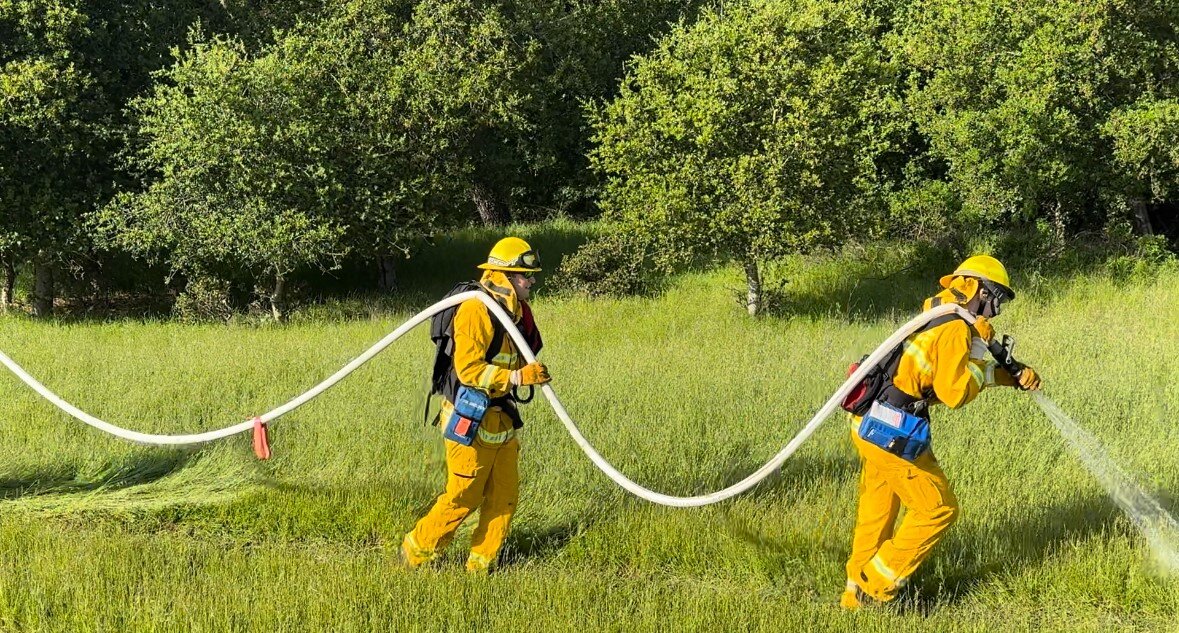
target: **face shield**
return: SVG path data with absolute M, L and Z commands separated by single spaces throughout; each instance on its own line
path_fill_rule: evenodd
M 999 315 L 1001 312 L 1001 307 L 1003 303 L 1010 299 L 1006 290 L 999 285 L 989 281 L 980 279 L 979 300 L 979 313 L 983 316 L 989 319 Z

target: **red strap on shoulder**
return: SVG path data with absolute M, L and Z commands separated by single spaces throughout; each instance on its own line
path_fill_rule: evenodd
M 261 417 L 255 417 L 253 420 L 253 448 L 256 455 L 260 460 L 268 460 L 271 456 L 271 451 L 268 443 L 267 428 L 267 424 L 262 421 Z
M 530 305 L 525 301 L 521 301 L 522 312 L 522 316 L 520 320 L 519 328 L 529 346 L 534 353 L 538 353 L 544 345 L 538 328 L 536 325 Z

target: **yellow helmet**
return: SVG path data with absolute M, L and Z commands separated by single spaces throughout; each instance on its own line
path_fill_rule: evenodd
M 975 255 L 962 262 L 952 274 L 944 276 L 940 279 L 940 285 L 944 288 L 949 288 L 953 278 L 960 276 L 977 278 L 998 285 L 1007 295 L 1007 299 L 1014 299 L 1015 294 L 1011 288 L 1010 278 L 1003 264 L 993 257 L 986 255 Z
M 539 255 L 525 240 L 515 237 L 507 237 L 498 241 L 491 250 L 486 263 L 480 264 L 478 268 L 486 270 L 496 270 L 506 272 L 541 272 Z

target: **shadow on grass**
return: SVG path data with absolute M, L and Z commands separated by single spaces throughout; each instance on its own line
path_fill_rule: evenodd
M 1023 569 L 1040 565 L 1066 544 L 1114 530 L 1120 514 L 1110 499 L 1100 495 L 1092 495 L 1049 506 L 1030 505 L 1023 510 L 984 524 L 961 523 L 952 527 L 902 593 L 896 604 L 897 612 L 929 614 L 938 608 L 963 601 L 978 587 L 997 577 L 1018 573 Z M 793 559 L 805 552 L 821 550 L 824 557 L 841 563 L 847 558 L 851 535 L 832 532 L 832 517 L 820 510 L 814 515 L 815 529 L 788 535 L 779 539 L 768 538 L 758 526 L 736 521 L 725 527 L 727 533 L 756 547 L 766 567 L 778 573 L 797 573 Z M 779 473 L 748 492 L 742 497 L 781 497 L 823 482 L 858 478 L 859 464 L 853 454 L 821 457 L 801 456 L 788 460 Z M 1160 493 L 1160 505 L 1172 512 L 1179 503 L 1176 496 Z M 855 507 L 855 495 L 841 501 Z M 964 507 L 964 513 L 969 516 L 972 508 Z M 732 477 L 728 483 L 735 483 L 741 477 Z
M 773 316 L 804 316 L 814 318 L 825 318 L 838 315 L 850 322 L 874 322 L 884 315 L 899 313 L 918 313 L 923 300 L 939 291 L 937 284 L 938 276 L 929 263 L 922 263 L 918 272 L 909 266 L 878 274 L 865 271 L 855 271 L 848 274 L 830 275 L 822 279 L 821 284 L 796 287 L 788 282 L 770 293 L 766 314 Z
M 485 261 L 490 248 L 502 237 L 512 234 L 526 239 L 541 255 L 543 271 L 538 277 L 534 292 L 545 295 L 545 283 L 563 261 L 596 233 L 596 224 L 562 220 L 502 227 L 470 227 L 443 234 L 428 242 L 420 242 L 411 246 L 411 257 L 394 262 L 397 289 L 391 292 L 378 291 L 378 262 L 347 259 L 335 270 L 306 269 L 296 272 L 290 280 L 290 299 L 297 307 L 291 318 L 298 321 L 303 311 L 317 318 L 369 318 L 376 314 L 411 311 L 415 312 L 434 302 L 458 282 L 477 278 L 482 273 L 475 266 Z M 152 321 L 170 319 L 174 291 L 168 292 L 111 293 L 57 301 L 51 322 L 62 324 L 104 323 L 121 320 Z M 232 282 L 239 299 L 247 298 L 255 279 L 235 277 Z M 255 315 L 259 323 L 269 324 L 267 317 Z M 165 277 L 162 269 L 149 276 Z
M 741 521 L 732 521 L 724 527 L 729 535 L 754 547 L 765 569 L 772 574 L 797 574 L 797 559 L 819 549 L 827 559 L 841 560 L 847 557 L 847 544 L 850 534 L 843 534 L 834 525 L 839 514 L 831 505 L 855 503 L 855 497 L 843 498 L 836 496 L 825 509 L 811 505 L 810 528 L 791 533 L 779 538 L 769 538 L 759 526 Z M 808 455 L 793 456 L 775 473 L 749 491 L 739 496 L 743 499 L 758 499 L 771 504 L 800 502 L 807 491 L 837 482 L 855 480 L 859 473 L 859 461 L 853 452 L 846 450 L 845 454 L 816 456 Z M 762 464 L 749 462 L 743 468 L 746 475 Z M 730 485 L 744 477 L 734 476 L 726 485 Z M 783 508 L 783 512 L 793 511 Z
M 951 528 L 946 538 L 934 551 L 934 559 L 926 562 L 924 575 L 920 569 L 898 600 L 899 611 L 927 614 L 937 607 L 954 604 L 964 599 L 977 587 L 997 576 L 1016 574 L 1022 569 L 1041 564 L 1063 544 L 1083 539 L 1089 535 L 1111 531 L 1119 513 L 1108 498 L 1101 496 L 1076 497 L 1067 503 L 1044 507 L 1029 506 L 1024 512 L 1006 517 L 1006 520 L 982 526 L 958 525 Z M 954 556 L 955 560 L 947 561 L 947 556 Z M 929 569 L 931 562 L 937 571 Z
M 564 520 L 557 524 L 533 528 L 527 526 L 515 528 L 510 532 L 500 554 L 499 562 L 502 567 L 512 567 L 543 561 L 557 556 L 569 543 L 596 523 L 605 519 L 600 512 L 595 514 L 583 516 L 573 520 Z
M 873 321 L 886 314 L 917 314 L 923 300 L 939 290 L 938 279 L 953 270 L 963 259 L 978 252 L 990 253 L 1003 262 L 1011 273 L 1017 295 L 1049 301 L 1068 291 L 1070 280 L 1098 273 L 1108 274 L 1116 285 L 1150 279 L 1164 259 L 1163 250 L 1128 239 L 1099 234 L 1079 235 L 1062 244 L 1055 237 L 1034 226 L 1021 226 L 979 237 L 978 244 L 922 242 L 852 246 L 833 254 L 789 258 L 767 265 L 763 281 L 768 315 L 823 317 L 841 316 L 850 322 Z
M 120 489 L 152 483 L 184 468 L 195 455 L 195 451 L 153 451 L 137 454 L 127 461 L 107 465 L 95 475 L 88 475 L 73 467 L 54 467 L 25 471 L 0 477 L 0 500 L 14 500 L 27 497 Z
M 793 490 L 801 490 L 813 487 L 823 481 L 840 480 L 857 477 L 859 470 L 858 459 L 853 451 L 847 450 L 838 455 L 813 456 L 808 454 L 792 456 L 775 472 L 740 496 L 749 498 L 778 497 Z M 722 487 L 732 486 L 750 475 L 764 464 L 764 460 L 750 458 L 751 444 L 742 442 L 725 449 L 727 465 Z

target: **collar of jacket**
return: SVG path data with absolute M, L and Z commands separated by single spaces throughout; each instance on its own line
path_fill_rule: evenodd
M 960 277 L 955 277 L 948 288 L 925 300 L 922 310 L 928 310 L 941 305 L 950 304 L 964 305 L 970 301 L 978 291 L 979 283 L 977 279 L 970 277 Z
M 512 317 L 514 321 L 518 322 L 522 316 L 522 310 L 521 303 L 516 294 L 514 288 L 504 272 L 493 270 L 486 270 L 479 282 Z

